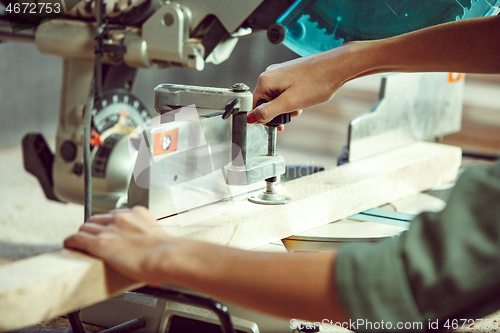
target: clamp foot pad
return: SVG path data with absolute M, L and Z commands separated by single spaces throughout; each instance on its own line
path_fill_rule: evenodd
M 286 204 L 290 202 L 291 202 L 291 198 L 287 196 L 281 195 L 277 193 L 268 193 L 264 192 L 256 196 L 250 196 L 249 195 L 248 200 L 253 203 L 271 205 Z

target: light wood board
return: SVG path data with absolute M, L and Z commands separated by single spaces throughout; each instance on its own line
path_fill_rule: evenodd
M 181 237 L 187 237 L 245 249 L 251 249 L 316 227 L 374 207 L 412 195 L 435 186 L 451 182 L 455 179 L 461 160 L 461 148 L 437 144 L 418 142 L 378 156 L 327 170 L 277 186 L 277 191 L 292 197 L 292 202 L 285 205 L 259 205 L 248 202 L 244 196 L 228 202 L 223 202 L 159 221 L 170 234 Z M 213 217 L 186 227 L 179 225 L 197 221 L 213 214 Z
M 394 151 L 354 163 L 326 170 L 320 173 L 294 180 L 278 187 L 279 192 L 291 196 L 292 202 L 286 205 L 269 206 L 250 203 L 242 196 L 231 201 L 218 203 L 160 221 L 162 225 L 171 235 L 196 239 L 247 249 L 252 249 L 342 218 L 419 192 L 454 180 L 461 160 L 460 148 L 430 143 L 415 143 Z M 124 277 L 107 267 L 99 260 L 72 251 L 63 250 L 18 261 L 0 268 L 0 331 L 7 331 L 32 325 L 42 321 L 98 302 L 141 285 Z M 181 223 L 192 224 L 187 227 L 180 227 Z
M 50 319 L 99 302 L 129 290 L 143 286 L 135 281 L 131 280 L 105 265 L 102 261 L 78 252 L 66 250 L 60 250 L 55 252 L 40 255 L 12 263 L 0 268 L 0 331 L 8 331 L 36 324 L 43 320 Z

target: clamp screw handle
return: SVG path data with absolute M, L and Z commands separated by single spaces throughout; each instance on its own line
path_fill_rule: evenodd
M 278 127 L 283 124 L 287 124 L 287 123 L 291 122 L 291 113 L 284 113 L 286 114 L 281 114 L 272 119 L 270 122 L 266 123 L 266 126 L 271 127 Z M 267 100 L 262 99 L 257 102 L 256 106 L 259 106 L 264 103 L 268 102 Z
M 281 114 L 272 119 L 271 121 L 266 124 L 266 126 L 271 127 L 277 127 L 283 124 L 289 123 L 291 120 L 291 113 L 284 113 L 286 114 Z

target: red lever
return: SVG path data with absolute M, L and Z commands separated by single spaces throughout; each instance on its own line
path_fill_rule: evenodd
M 99 146 L 103 145 L 103 143 L 100 137 L 100 134 L 95 129 L 91 131 L 90 138 L 90 144 L 93 146 Z

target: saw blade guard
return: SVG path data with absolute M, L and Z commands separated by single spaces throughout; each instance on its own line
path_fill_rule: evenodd
M 438 24 L 476 17 L 497 15 L 500 11 L 500 0 L 356 0 L 298 0 L 276 22 L 282 25 L 286 32 L 283 44 L 299 55 L 304 56 L 332 49 L 350 41 L 371 40 L 386 38 L 410 32 Z

